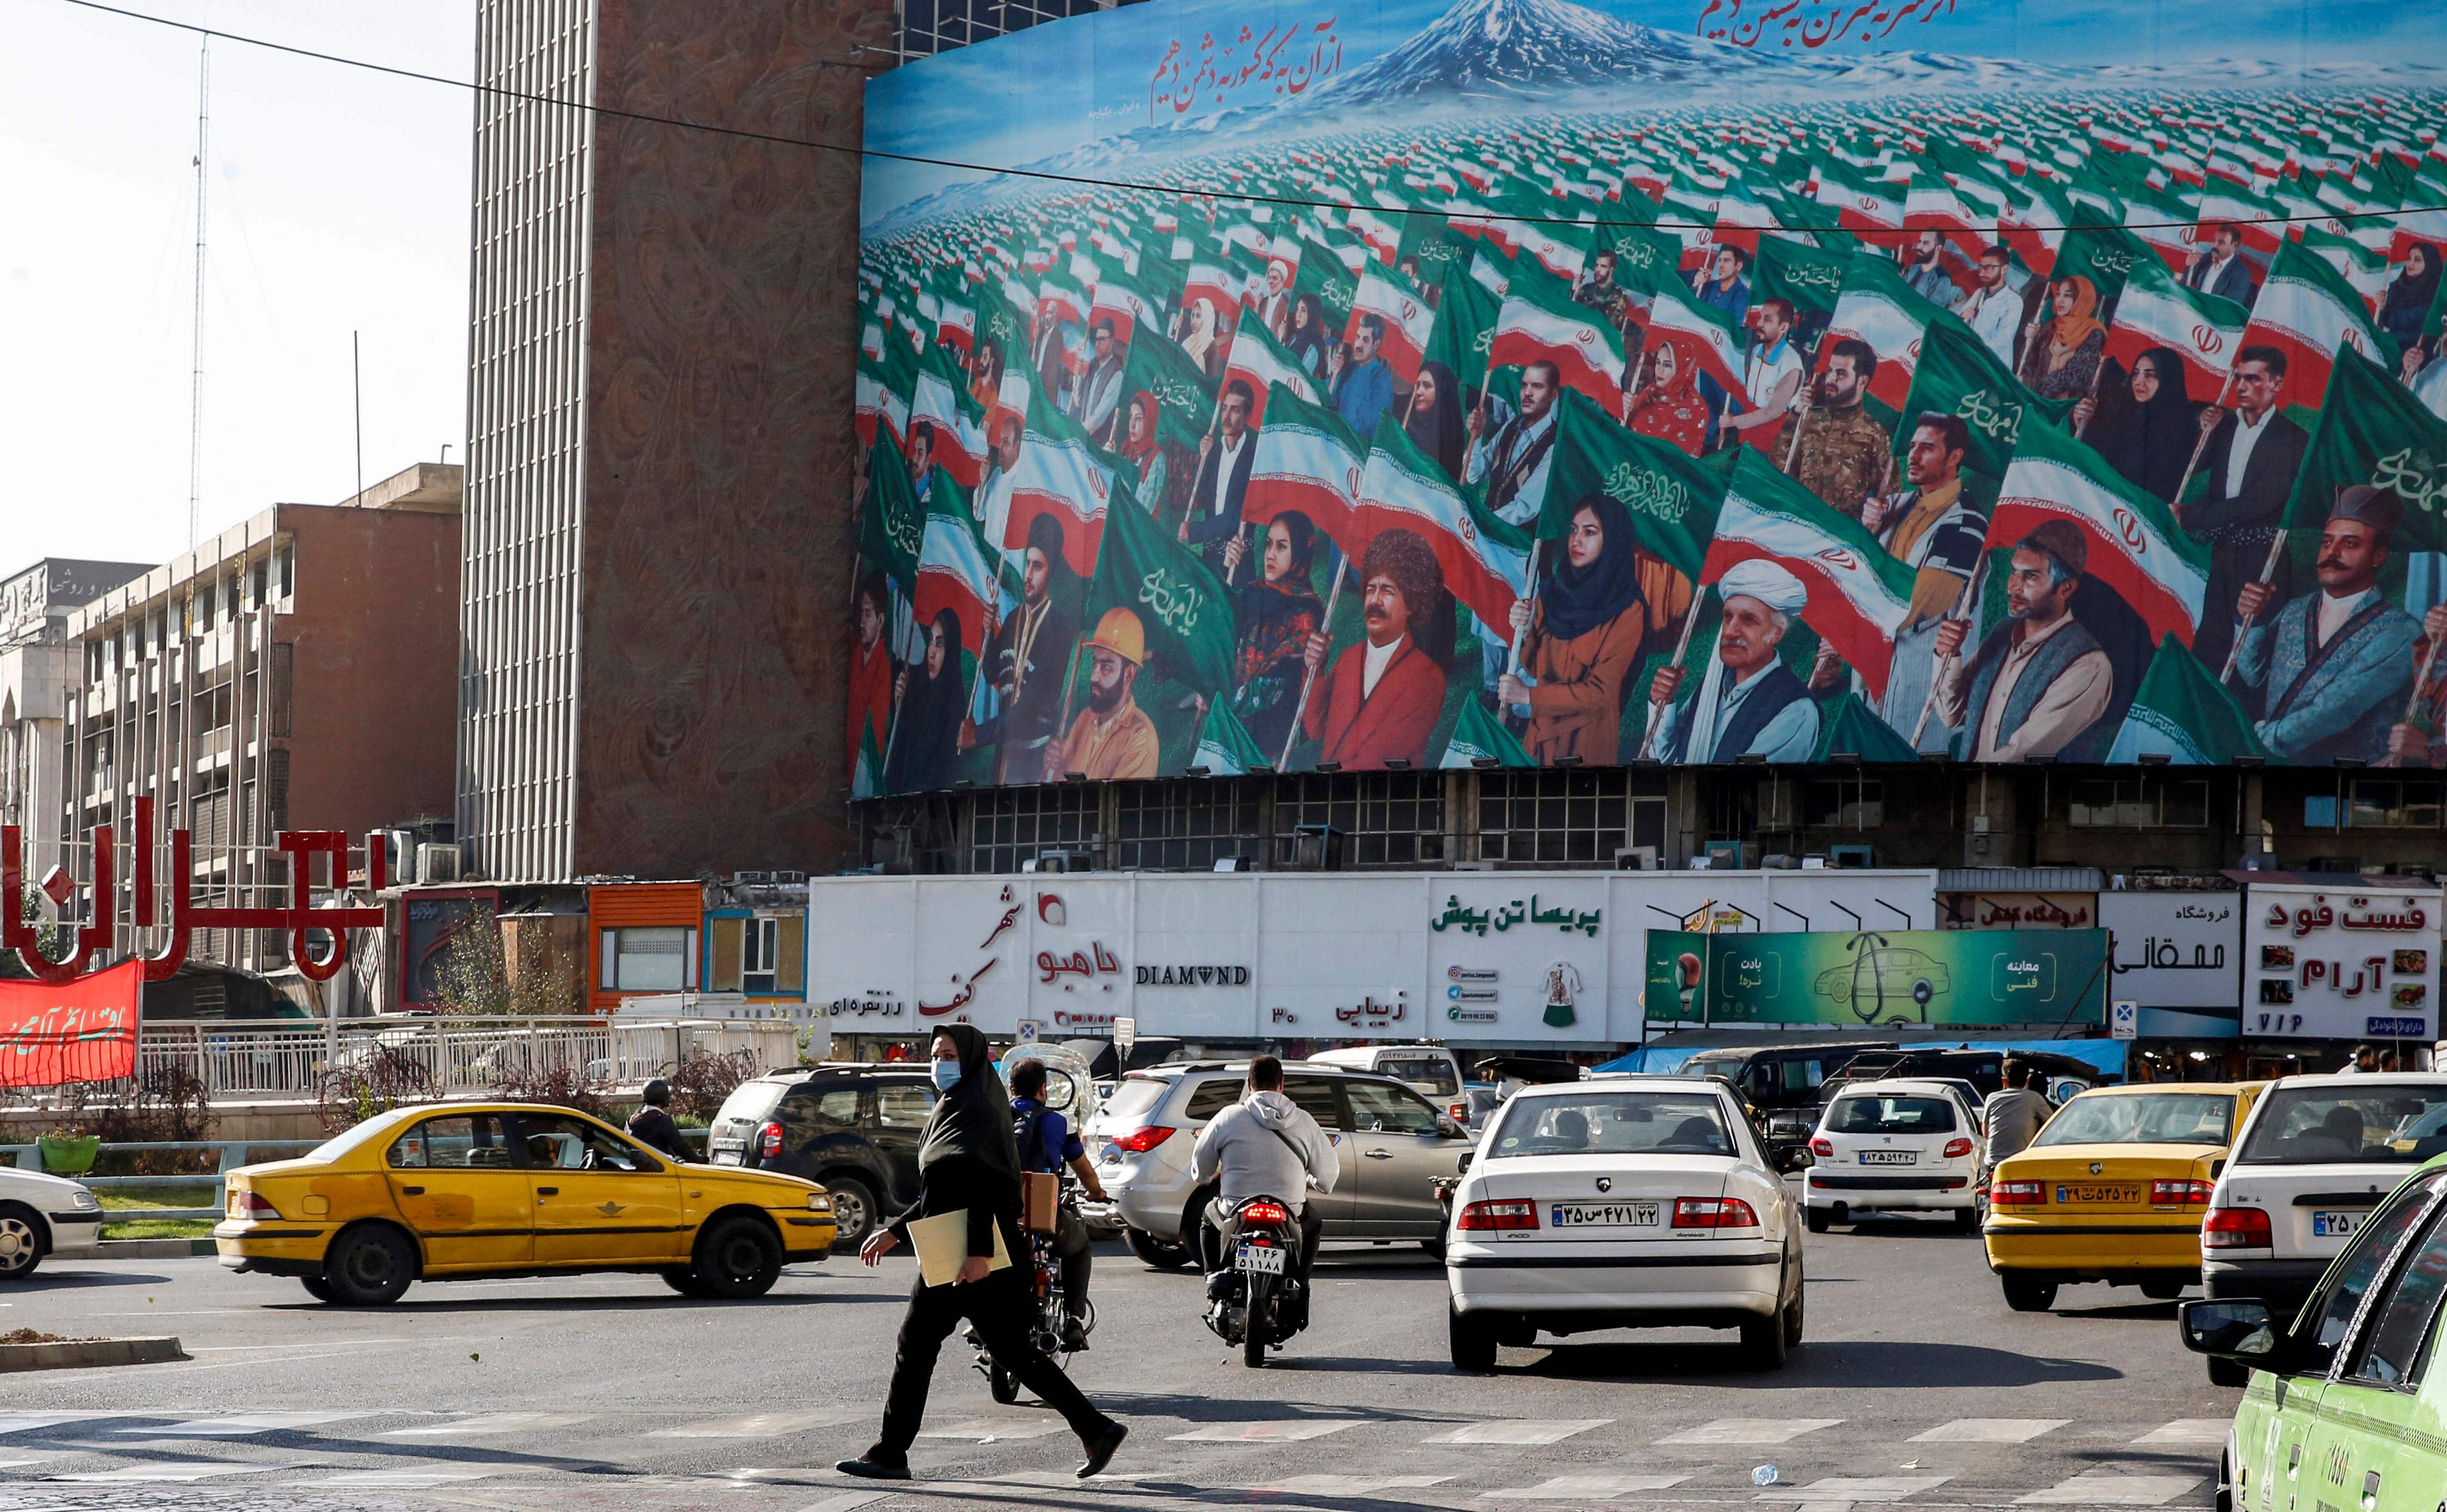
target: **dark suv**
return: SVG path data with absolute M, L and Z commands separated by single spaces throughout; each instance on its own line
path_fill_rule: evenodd
M 832 1193 L 837 1246 L 855 1248 L 881 1219 L 906 1209 L 918 1197 L 918 1147 L 937 1097 L 928 1062 L 883 1065 L 834 1063 L 773 1073 L 743 1084 L 732 1091 L 712 1122 L 708 1142 L 711 1162 L 776 1171 L 819 1181 Z

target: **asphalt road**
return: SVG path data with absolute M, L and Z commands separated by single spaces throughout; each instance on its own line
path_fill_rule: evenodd
M 2068 1288 L 2051 1316 L 2009 1313 L 1973 1238 L 1904 1222 L 1807 1239 L 1809 1337 L 1781 1374 L 1742 1370 L 1728 1332 L 1612 1333 L 1503 1354 L 1495 1377 L 1456 1375 L 1447 1365 L 1442 1272 L 1413 1248 L 1329 1248 L 1312 1328 L 1265 1371 L 1246 1371 L 1199 1322 L 1195 1276 L 1151 1273 L 1114 1245 L 1100 1251 L 1094 1348 L 1072 1362 L 1074 1379 L 1134 1430 L 1106 1481 L 1073 1482 L 1076 1445 L 1034 1400 L 996 1408 L 960 1349 L 947 1348 L 911 1486 L 845 1482 L 829 1467 L 871 1440 L 911 1264 L 897 1257 L 870 1274 L 849 1257 L 795 1269 L 757 1304 L 692 1303 L 640 1276 L 419 1285 L 389 1310 L 347 1313 L 313 1304 L 294 1281 L 225 1275 L 209 1259 L 56 1264 L 0 1295 L 0 1326 L 74 1334 L 177 1332 L 190 1361 L 0 1378 L 0 1512 L 43 1508 L 688 1508 L 836 1512 L 1032 1505 L 1118 1512 L 1201 1503 L 1385 1512 L 1403 1506 L 1793 1507 L 2209 1506 L 2219 1440 L 2237 1393 L 2214 1389 L 2174 1338 L 2172 1307 L 2107 1287 Z

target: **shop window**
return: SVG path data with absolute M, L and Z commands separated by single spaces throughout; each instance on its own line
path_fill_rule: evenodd
M 696 987 L 695 951 L 697 931 L 692 927 L 655 926 L 601 930 L 600 992 L 640 992 L 692 991 Z
M 2209 796 L 2207 780 L 2160 780 L 2140 776 L 2084 780 L 2070 784 L 2067 822 L 2074 828 L 2202 828 L 2208 825 Z
M 974 794 L 969 870 L 977 873 L 1012 873 L 1048 851 L 1089 849 L 1097 843 L 1101 786 L 1089 784 L 1060 784 L 983 791 Z
M 1278 793 L 1274 828 L 1278 858 L 1286 864 L 1293 859 L 1298 831 L 1303 826 L 1329 826 L 1340 835 L 1344 863 L 1355 866 L 1402 866 L 1445 859 L 1442 772 L 1310 774 L 1284 780 Z
M 1479 854 L 1482 860 L 1546 864 L 1611 864 L 1617 850 L 1633 845 L 1661 846 L 1664 834 L 1663 779 L 1660 775 L 1605 768 L 1593 770 L 1485 771 L 1478 775 Z
M 2344 816 L 2347 826 L 2368 828 L 2438 829 L 2440 822 L 2440 800 L 2438 784 L 2431 780 L 2357 777 L 2350 784 Z
M 1211 870 L 1218 859 L 1256 855 L 1261 849 L 1258 801 L 1251 784 L 1226 780 L 1129 784 L 1118 790 L 1118 865 L 1126 869 L 1163 870 Z
M 1853 778 L 1809 781 L 1804 789 L 1804 824 L 1811 828 L 1869 829 L 1885 824 L 1883 784 L 1880 780 Z

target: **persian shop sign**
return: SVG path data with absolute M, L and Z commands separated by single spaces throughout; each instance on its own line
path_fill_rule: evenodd
M 2442 921 L 2447 918 L 2440 890 L 2362 890 L 2271 885 L 2251 887 L 2244 900 L 2247 991 L 2242 1018 L 2245 1037 L 2292 1038 L 2430 1038 Z
M 2104 930 L 1849 931 L 1696 936 L 1678 931 L 1648 931 L 1646 1016 L 1653 1022 L 1827 1024 L 1856 1027 L 2050 1025 L 2079 1029 L 2105 1023 L 2109 936 Z
M 269 931 L 290 936 L 290 955 L 303 976 L 320 982 L 336 974 L 347 964 L 349 930 L 383 928 L 385 912 L 379 907 L 312 907 L 310 902 L 314 857 L 328 857 L 332 888 L 345 887 L 348 879 L 349 837 L 338 831 L 280 831 L 275 847 L 290 858 L 291 900 L 288 907 L 200 907 L 192 900 L 192 835 L 182 828 L 169 832 L 172 883 L 165 889 L 156 885 L 153 799 L 135 800 L 133 900 L 127 926 L 138 931 L 167 931 L 168 942 L 160 954 L 140 956 L 144 981 L 167 980 L 184 964 L 194 930 Z M 0 907 L 0 949 L 12 949 L 35 978 L 54 986 L 76 980 L 97 954 L 112 949 L 116 926 L 109 910 L 116 896 L 114 826 L 101 825 L 93 833 L 90 920 L 77 928 L 70 955 L 55 961 L 43 952 L 39 924 L 25 920 L 18 906 Z M 24 898 L 21 831 L 17 825 L 0 826 L 0 899 Z M 388 886 L 386 841 L 377 834 L 367 837 L 368 889 L 378 892 Z M 73 879 L 55 866 L 38 886 L 64 912 L 77 890 Z M 329 936 L 329 951 L 316 954 L 309 936 L 319 930 Z M 167 921 L 162 920 L 161 892 L 167 890 Z

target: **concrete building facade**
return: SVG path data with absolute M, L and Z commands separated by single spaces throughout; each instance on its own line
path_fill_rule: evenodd
M 61 732 L 64 702 L 79 663 L 78 653 L 68 645 L 65 627 L 74 610 L 145 571 L 149 564 L 51 558 L 37 562 L 0 583 L 0 823 L 19 827 L 28 877 L 38 878 L 61 860 L 64 784 Z

